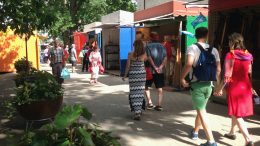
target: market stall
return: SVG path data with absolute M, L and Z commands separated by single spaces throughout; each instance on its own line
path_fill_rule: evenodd
M 84 46 L 87 41 L 88 41 L 87 38 L 87 34 L 83 32 L 75 32 L 73 33 L 74 39 L 74 43 L 76 47 L 77 57 Z M 79 58 L 78 61 L 79 62 L 80 62 Z
M 184 55 L 187 47 L 196 41 L 193 35 L 187 35 L 187 33 L 193 34 L 196 28 L 202 26 L 207 26 L 207 20 L 208 10 L 207 5 L 197 5 L 187 6 L 184 2 L 178 1 L 171 1 L 163 4 L 142 10 L 134 13 L 135 19 L 135 23 L 139 23 L 143 24 L 144 28 L 138 28 L 137 30 L 142 32 L 146 36 L 143 38 L 147 41 L 149 37 L 149 33 L 154 31 L 158 33 L 160 37 L 160 42 L 164 41 L 165 36 L 171 36 L 172 40 L 172 52 L 175 52 L 175 65 L 173 71 L 171 80 L 165 82 L 173 82 L 173 86 L 179 89 L 181 88 L 180 81 L 180 76 L 182 68 L 182 64 L 184 63 L 185 59 Z M 186 31 L 185 36 L 183 32 L 183 31 Z
M 14 66 L 14 62 L 19 59 L 26 57 L 26 43 L 25 39 L 20 37 L 17 35 L 15 35 L 13 30 L 9 29 L 5 32 L 0 32 L 0 72 L 11 72 L 15 71 Z M 40 68 L 40 50 L 38 46 L 39 46 L 39 37 L 35 31 L 36 35 L 35 36 L 31 36 L 29 40 L 27 42 L 27 46 L 28 60 L 32 62 L 33 66 L 34 67 L 38 69 Z
M 83 32 L 86 33 L 87 40 L 93 39 L 97 40 L 98 45 L 101 52 L 102 52 L 102 33 L 101 35 L 102 29 L 100 28 L 94 28 L 101 25 L 103 23 L 99 22 L 94 22 L 90 24 L 84 26 L 84 28 Z
M 127 60 L 128 54 L 132 49 L 132 45 L 134 40 L 135 35 L 135 31 L 133 27 L 130 25 L 133 25 L 133 13 L 125 11 L 120 10 L 102 17 L 102 25 L 101 25 L 97 27 L 102 28 L 102 48 L 103 48 L 102 52 L 103 64 L 106 69 L 107 72 L 112 74 L 119 75 L 123 75 L 125 70 L 125 65 Z

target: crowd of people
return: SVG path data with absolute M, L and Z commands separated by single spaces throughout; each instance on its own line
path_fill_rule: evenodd
M 237 126 L 244 137 L 246 146 L 253 146 L 254 144 L 252 139 L 250 136 L 243 118 L 249 116 L 253 115 L 252 87 L 251 82 L 252 64 L 253 58 L 244 45 L 244 40 L 242 35 L 237 33 L 230 35 L 229 42 L 230 52 L 226 55 L 224 67 L 224 76 L 221 80 L 221 68 L 220 57 L 217 49 L 207 44 L 208 34 L 208 29 L 204 27 L 201 27 L 196 29 L 195 35 L 197 42 L 188 47 L 186 53 L 186 61 L 181 76 L 181 83 L 184 88 L 189 87 L 191 91 L 193 109 L 196 110 L 197 114 L 194 127 L 191 131 L 190 137 L 194 140 L 199 139 L 199 131 L 202 127 L 205 132 L 207 139 L 206 143 L 201 144 L 201 146 L 217 146 L 210 125 L 210 121 L 207 115 L 206 107 L 209 99 L 213 93 L 216 96 L 222 96 L 224 88 L 227 91 L 228 113 L 232 119 L 230 132 L 224 135 L 224 137 L 235 140 L 236 139 L 235 128 Z M 169 70 L 164 71 L 165 66 L 173 66 L 168 64 L 173 63 L 171 56 L 166 53 L 171 52 L 168 48 L 167 41 L 163 44 L 159 43 L 159 35 L 153 31 L 150 35 L 150 40 L 148 43 L 144 42 L 142 33 L 138 32 L 136 35 L 136 39 L 133 52 L 129 53 L 125 73 L 123 80 L 129 75 L 129 86 L 130 90 L 129 95 L 129 101 L 131 109 L 134 113 L 133 120 L 141 120 L 141 116 L 144 109 L 154 109 L 158 111 L 162 111 L 163 88 L 165 85 L 165 79 L 164 72 L 169 73 Z M 157 105 L 153 105 L 149 89 L 154 82 L 158 95 Z M 213 81 L 217 82 L 213 92 Z M 187 76 L 189 76 L 189 81 L 185 80 Z
M 44 51 L 43 58 L 44 58 L 44 62 L 50 64 L 52 71 L 53 75 L 57 78 L 57 80 L 61 85 L 64 81 L 64 80 L 61 76 L 62 69 L 66 67 L 67 62 L 71 63 L 71 71 L 73 74 L 76 70 L 76 66 L 80 57 L 80 60 L 82 64 L 82 72 L 86 71 L 91 73 L 90 84 L 97 83 L 98 76 L 99 78 L 100 68 L 104 69 L 101 66 L 102 60 L 97 43 L 94 39 L 91 39 L 90 41 L 86 43 L 78 55 L 74 44 L 71 45 L 71 49 L 67 44 L 65 48 L 64 48 L 63 44 L 59 41 L 58 40 L 54 40 L 50 45 L 48 45 Z
M 207 44 L 208 34 L 208 29 L 204 27 L 200 27 L 195 30 L 195 35 L 197 42 L 188 47 L 186 51 L 186 61 L 180 79 L 182 85 L 185 89 L 189 87 L 192 99 L 192 105 L 197 114 L 195 119 L 194 126 L 190 134 L 191 139 L 195 140 L 199 138 L 199 131 L 202 127 L 207 137 L 207 142 L 200 145 L 203 146 L 217 146 L 210 125 L 210 121 L 207 115 L 206 107 L 209 99 L 213 93 L 216 96 L 222 96 L 225 88 L 227 93 L 228 113 L 231 118 L 231 127 L 230 132 L 224 135 L 224 137 L 235 140 L 236 138 L 235 127 L 237 126 L 244 137 L 246 146 L 254 146 L 253 141 L 249 134 L 247 127 L 243 118 L 253 115 L 252 86 L 251 80 L 253 56 L 247 50 L 244 44 L 244 40 L 242 35 L 238 33 L 231 34 L 229 38 L 229 43 L 230 51 L 226 55 L 224 63 L 224 74 L 221 78 L 221 69 L 220 56 L 217 49 Z M 135 41 L 133 45 L 133 52 L 129 52 L 124 76 L 122 78 L 123 82 L 129 76 L 129 102 L 131 110 L 134 114 L 132 119 L 137 120 L 141 120 L 143 110 L 148 109 L 153 109 L 157 111 L 162 111 L 163 89 L 165 85 L 165 79 L 170 80 L 173 73 L 173 68 L 176 57 L 176 51 L 172 48 L 171 39 L 166 35 L 164 44 L 159 42 L 160 39 L 158 33 L 151 31 L 148 42 L 143 40 L 144 36 L 141 32 L 137 32 Z M 63 49 L 62 44 L 54 41 L 51 47 L 44 51 L 48 55 L 44 55 L 49 61 L 54 75 L 60 83 L 64 82 L 60 76 L 62 68 L 66 66 L 66 63 L 69 57 L 72 65 L 72 72 L 75 72 L 75 68 L 78 58 L 74 43 L 71 49 L 67 46 Z M 96 40 L 90 40 L 81 51 L 79 55 L 82 62 L 82 72 L 87 71 L 91 73 L 90 84 L 98 83 L 97 82 L 102 65 L 102 58 L 98 49 Z M 157 101 L 155 105 L 151 98 L 150 90 L 153 84 L 157 90 Z M 213 89 L 213 80 L 217 83 Z M 189 80 L 186 79 L 188 75 Z

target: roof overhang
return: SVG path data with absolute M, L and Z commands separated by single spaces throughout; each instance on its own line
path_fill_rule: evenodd
M 92 27 L 94 29 L 98 28 L 105 29 L 110 29 L 118 27 L 120 24 L 118 23 L 105 23 L 107 24 L 102 24 L 98 26 Z
M 208 10 L 207 6 L 203 7 L 196 6 L 192 6 L 186 7 L 185 2 L 181 1 L 171 1 L 161 5 L 150 8 L 135 12 L 134 14 L 134 18 L 135 22 L 136 22 L 149 19 L 166 15 L 171 14 L 175 17 L 182 16 L 196 16 L 200 14 L 201 13 L 206 16 L 208 16 Z
M 84 31 L 82 31 L 87 33 L 88 32 L 92 32 L 93 31 L 97 32 L 97 33 L 101 31 L 101 29 L 99 28 L 94 28 L 96 29 L 92 28 L 100 25 L 102 25 L 102 23 L 100 22 L 95 22 L 85 25 L 84 26 Z

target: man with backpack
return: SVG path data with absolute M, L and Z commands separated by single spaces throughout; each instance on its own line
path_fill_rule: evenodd
M 197 114 L 195 122 L 195 126 L 191 133 L 191 138 L 195 140 L 198 139 L 198 133 L 201 126 L 202 126 L 206 134 L 207 138 L 207 142 L 200 146 L 218 146 L 214 139 L 211 128 L 210 128 L 206 110 L 206 106 L 209 98 L 210 98 L 212 91 L 212 81 L 218 81 L 219 83 L 221 68 L 220 63 L 220 59 L 219 54 L 216 48 L 212 48 L 206 43 L 208 36 L 208 29 L 204 27 L 200 27 L 196 29 L 195 36 L 198 42 L 188 47 L 186 54 L 186 63 L 181 76 L 181 82 L 184 87 L 191 87 L 191 92 L 193 108 L 197 111 Z M 190 83 L 186 82 L 185 77 L 189 74 L 190 79 Z

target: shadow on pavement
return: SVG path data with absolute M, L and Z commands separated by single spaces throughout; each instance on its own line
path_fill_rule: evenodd
M 89 74 L 86 74 L 86 77 L 82 78 L 85 73 L 79 74 L 80 77 L 77 77 L 66 80 L 63 86 L 65 89 L 64 100 L 64 104 L 73 104 L 78 103 L 87 107 L 93 115 L 92 121 L 95 122 L 100 123 L 101 127 L 107 130 L 112 131 L 114 135 L 121 137 L 120 141 L 123 146 L 142 146 L 135 142 L 142 141 L 145 143 L 149 143 L 148 145 L 153 146 L 156 144 L 159 146 L 173 146 L 196 145 L 206 141 L 204 132 L 200 130 L 200 140 L 196 141 L 191 140 L 189 136 L 194 120 L 194 112 L 191 106 L 191 99 L 186 93 L 178 92 L 164 92 L 164 111 L 160 112 L 149 110 L 145 111 L 141 121 L 132 121 L 132 113 L 130 112 L 128 100 L 128 81 L 123 82 L 120 77 L 106 75 L 101 75 L 98 80 L 100 83 L 93 85 L 89 85 Z M 16 140 L 12 141 L 15 143 L 19 138 L 25 127 L 25 120 L 18 116 L 12 121 L 6 122 L 4 128 L 14 133 Z M 214 118 L 223 117 L 227 117 L 227 106 L 209 103 L 208 112 L 214 115 Z M 213 132 L 215 139 L 220 145 L 231 146 L 232 141 L 230 142 L 223 138 L 223 134 L 219 130 Z M 6 137 L 0 137 L 0 146 L 10 145 L 10 140 Z M 0 93 L 1 96 L 5 97 L 9 96 L 13 92 L 10 88 L 14 87 L 14 84 L 7 87 L 2 87 L 11 92 L 4 92 L 7 94 Z M 254 117 L 247 120 L 247 122 L 260 125 L 259 117 L 254 116 Z M 258 126 L 253 128 L 249 128 L 249 131 L 255 135 L 260 135 Z M 227 122 L 225 126 L 217 129 L 222 129 L 231 126 Z M 155 95 L 155 90 L 152 91 L 153 97 L 153 101 L 156 101 Z M 213 119 L 209 120 L 215 124 L 220 124 Z M 1 113 L 5 111 L 0 107 Z M 164 144 L 165 140 L 169 143 Z M 256 141 L 256 145 L 260 143 Z M 0 114 L 1 121 L 3 120 Z M 34 126 L 37 128 L 38 124 Z M 0 89 L 1 92 L 4 89 Z M 0 135 L 3 132 L 2 129 Z

